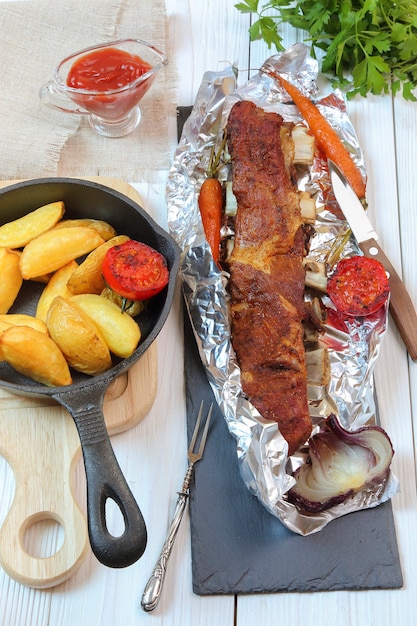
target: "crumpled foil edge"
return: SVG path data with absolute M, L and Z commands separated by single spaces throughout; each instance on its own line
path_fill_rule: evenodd
M 284 496 L 296 482 L 290 473 L 308 457 L 308 446 L 288 460 L 288 447 L 276 424 L 266 421 L 243 395 L 240 380 L 240 371 L 231 343 L 228 311 L 227 276 L 217 268 L 206 241 L 197 202 L 198 194 L 208 163 L 211 146 L 216 143 L 226 123 L 229 110 L 238 99 L 249 99 L 265 109 L 278 112 L 288 121 L 300 121 L 298 110 L 279 89 L 271 78 L 261 71 L 240 87 L 236 86 L 237 69 L 232 65 L 219 72 L 205 72 L 191 114 L 185 124 L 168 177 L 166 194 L 169 230 L 182 250 L 180 270 L 185 303 L 207 377 L 231 434 L 235 438 L 240 474 L 249 491 L 290 530 L 302 535 L 308 535 L 319 531 L 333 519 L 354 511 L 376 506 L 392 497 L 398 491 L 398 481 L 393 473 L 381 484 L 350 497 L 341 504 L 320 513 L 302 514 Z M 328 389 L 311 403 L 311 413 L 316 427 L 329 412 L 334 412 L 344 428 L 351 430 L 377 422 L 373 383 L 373 371 L 387 324 L 387 306 L 377 326 L 365 323 L 355 324 L 352 333 L 344 334 L 337 350 L 330 349 L 331 381 Z M 267 59 L 263 67 L 272 69 L 293 80 L 305 93 L 318 99 L 318 106 L 350 147 L 358 166 L 365 173 L 363 155 L 347 113 L 343 96 L 338 92 L 330 92 L 319 98 L 317 62 L 310 57 L 308 46 L 296 44 L 285 52 Z M 299 185 L 315 196 L 318 218 L 309 256 L 320 260 L 328 251 L 330 243 L 345 227 L 345 222 L 335 217 L 323 189 L 331 187 L 326 167 L 319 162 Z M 343 251 L 344 256 L 361 253 L 350 240 Z

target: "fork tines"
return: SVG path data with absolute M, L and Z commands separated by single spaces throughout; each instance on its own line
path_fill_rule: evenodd
M 202 419 L 204 402 L 202 400 L 198 414 L 191 441 L 188 450 L 191 462 L 194 462 L 202 457 L 207 437 L 213 407 L 213 403 L 211 403 L 207 416 L 205 419 L 205 423 L 198 450 L 195 453 L 194 450 L 199 430 Z

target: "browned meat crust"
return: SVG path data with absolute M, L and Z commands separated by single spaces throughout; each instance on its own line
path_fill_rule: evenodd
M 230 113 L 227 129 L 228 149 L 232 159 L 233 175 L 233 189 L 238 205 L 235 227 L 235 242 L 230 261 L 231 281 L 232 342 L 241 370 L 243 391 L 265 419 L 277 421 L 281 432 L 289 444 L 289 455 L 298 449 L 309 437 L 312 425 L 308 409 L 307 396 L 306 369 L 302 321 L 305 316 L 303 293 L 305 275 L 303 266 L 304 238 L 299 202 L 299 194 L 291 179 L 288 130 L 281 117 L 274 113 L 267 113 L 250 102 L 245 101 L 236 103 Z

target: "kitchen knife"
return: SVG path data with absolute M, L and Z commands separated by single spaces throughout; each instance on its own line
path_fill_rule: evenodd
M 417 314 L 412 301 L 403 282 L 379 244 L 377 235 L 358 197 L 335 163 L 330 160 L 328 162 L 331 181 L 336 199 L 364 255 L 368 257 L 377 259 L 384 267 L 388 275 L 391 293 L 390 298 L 390 311 L 411 358 L 415 361 L 417 360 Z

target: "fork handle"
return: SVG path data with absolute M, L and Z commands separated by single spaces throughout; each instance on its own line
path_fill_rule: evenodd
M 174 512 L 164 545 L 150 577 L 146 585 L 142 596 L 141 605 L 144 611 L 149 612 L 153 611 L 157 605 L 161 595 L 169 557 L 171 553 L 180 524 L 182 520 L 189 494 L 185 491 L 179 492 Z

